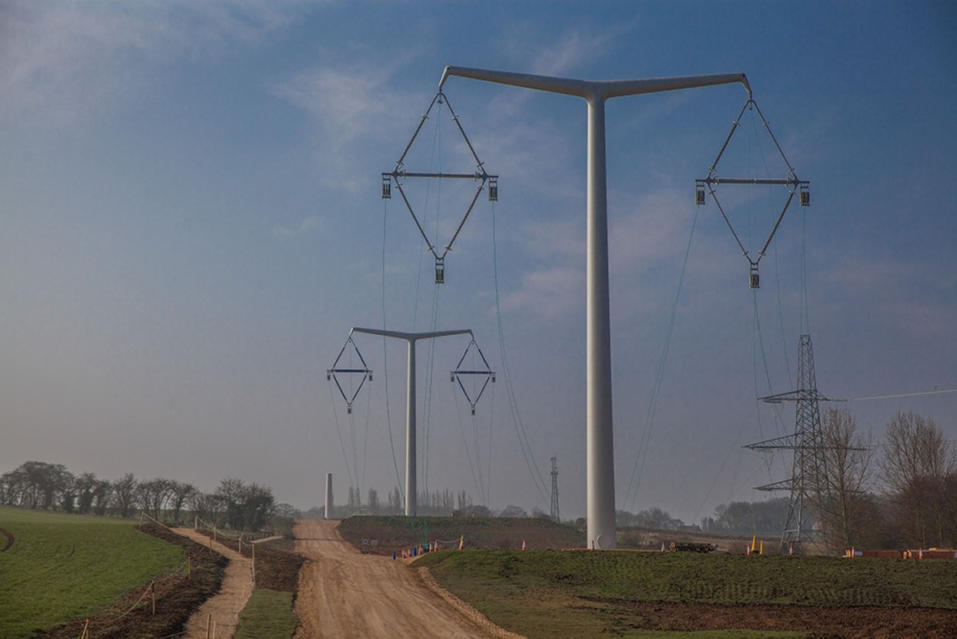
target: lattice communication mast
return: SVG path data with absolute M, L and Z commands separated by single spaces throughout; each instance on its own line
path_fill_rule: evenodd
M 825 452 L 828 448 L 823 435 L 819 402 L 835 401 L 821 394 L 817 391 L 812 343 L 810 335 L 800 335 L 799 349 L 798 386 L 796 390 L 761 398 L 764 402 L 774 404 L 792 401 L 796 403 L 795 420 L 795 430 L 793 434 L 746 445 L 750 450 L 794 450 L 791 478 L 756 487 L 756 490 L 769 491 L 788 490 L 790 494 L 787 516 L 782 535 L 782 544 L 786 546 L 808 540 L 814 533 L 807 524 L 809 520 L 809 505 L 830 499 L 830 485 Z
M 557 457 L 554 456 L 550 458 L 551 464 L 551 493 L 550 516 L 551 519 L 556 522 L 560 522 L 559 500 L 558 485 L 558 476 Z

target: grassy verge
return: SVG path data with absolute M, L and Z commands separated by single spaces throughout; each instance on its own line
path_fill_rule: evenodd
M 292 637 L 299 622 L 293 611 L 296 590 L 298 585 L 298 573 L 303 560 L 301 556 L 284 548 L 291 547 L 288 539 L 256 544 L 256 587 L 240 616 L 236 638 L 257 638 L 284 639 Z M 244 556 L 251 557 L 252 552 L 250 543 L 243 543 L 241 549 L 238 540 L 220 535 L 217 540 L 231 549 L 241 551 Z M 203 534 L 211 535 L 210 531 L 202 530 Z
M 235 635 L 236 639 L 256 639 L 267 637 L 275 639 L 291 638 L 299 621 L 293 612 L 293 592 L 277 591 L 258 587 L 252 594 L 249 601 L 240 616 L 238 628 Z
M 424 556 L 414 565 L 429 567 L 438 582 L 503 627 L 531 637 L 566 636 L 594 637 L 611 636 L 650 637 L 660 621 L 663 606 L 671 616 L 686 616 L 690 621 L 680 626 L 667 619 L 663 627 L 684 629 L 685 634 L 661 636 L 745 636 L 749 621 L 726 617 L 716 626 L 712 623 L 721 611 L 738 608 L 742 618 L 763 609 L 770 612 L 752 636 L 802 636 L 798 634 L 774 634 L 790 626 L 773 624 L 773 616 L 793 608 L 815 615 L 815 606 L 854 606 L 943 608 L 942 615 L 957 609 L 957 573 L 952 562 L 904 562 L 821 558 L 753 557 L 667 553 L 557 551 L 447 551 Z M 690 630 L 708 630 L 717 626 L 732 634 L 686 634 Z
M 92 517 L 59 514 L 0 507 L 0 526 L 13 535 L 15 542 L 0 555 L 0 637 L 27 637 L 38 631 L 46 631 L 69 620 L 94 614 L 120 599 L 128 591 L 146 586 L 153 579 L 175 571 L 186 561 L 183 549 L 139 531 L 132 522 Z

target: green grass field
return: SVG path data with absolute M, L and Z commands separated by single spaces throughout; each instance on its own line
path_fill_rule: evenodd
M 927 607 L 957 610 L 957 570 L 952 562 L 910 562 L 875 560 L 847 560 L 818 557 L 750 557 L 720 554 L 564 551 L 448 551 L 423 556 L 415 565 L 428 566 L 439 583 L 506 628 L 531 637 L 556 636 L 563 633 L 584 637 L 614 636 L 624 629 L 641 627 L 632 606 L 636 602 L 673 602 L 687 604 L 754 605 Z M 629 637 L 699 637 L 746 636 L 739 630 L 737 634 L 665 633 L 659 635 L 636 629 L 624 633 Z M 751 636 L 802 636 L 761 632 Z
M 8 638 L 29 637 L 37 630 L 46 630 L 66 621 L 88 615 L 116 601 L 124 592 L 147 584 L 151 578 L 176 570 L 186 559 L 181 548 L 136 530 L 134 522 L 0 507 L 0 527 L 15 535 L 15 542 L 6 552 L 0 552 L 0 637 Z M 0 548 L 6 542 L 0 537 Z
M 298 620 L 293 611 L 293 592 L 278 591 L 261 588 L 256 588 L 253 592 L 246 606 L 240 615 L 239 624 L 235 635 L 235 639 L 257 639 L 266 637 L 277 639 L 292 637 L 297 625 Z

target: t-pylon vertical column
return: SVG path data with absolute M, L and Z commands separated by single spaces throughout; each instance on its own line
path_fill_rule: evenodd
M 416 516 L 417 507 L 416 464 L 416 366 L 415 358 L 416 350 L 416 339 L 408 339 L 407 397 L 406 446 L 406 481 L 405 516 Z
M 610 98 L 740 82 L 751 92 L 744 74 L 732 74 L 600 82 L 481 69 L 447 66 L 439 83 L 440 90 L 450 75 L 579 97 L 586 100 L 588 107 L 587 205 L 586 346 L 586 433 L 588 544 L 603 548 L 614 548 L 616 544 L 610 346 L 605 148 L 605 121 L 604 102 Z
M 471 329 L 465 329 L 412 333 L 379 329 L 354 327 L 350 333 L 355 332 L 382 336 L 392 338 L 405 340 L 408 344 L 407 385 L 406 455 L 405 516 L 415 516 L 417 512 L 416 451 L 416 342 L 421 339 L 427 339 L 466 334 L 472 335 Z
M 333 511 L 333 496 L 332 477 L 332 473 L 327 473 L 326 477 L 324 517 L 327 520 L 332 519 Z
M 590 546 L 598 548 L 615 546 L 615 497 L 610 344 L 610 322 L 605 153 L 605 102 L 603 97 L 594 95 L 588 98 L 587 158 L 586 311 L 586 367 L 587 525 L 587 538 Z

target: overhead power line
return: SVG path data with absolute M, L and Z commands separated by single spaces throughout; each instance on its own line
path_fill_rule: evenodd
M 900 398 L 907 397 L 932 395 L 952 393 L 957 392 L 957 388 L 938 389 L 936 387 L 934 390 L 897 393 L 880 394 L 868 396 L 855 397 L 847 398 L 847 401 L 858 401 L 882 399 Z

